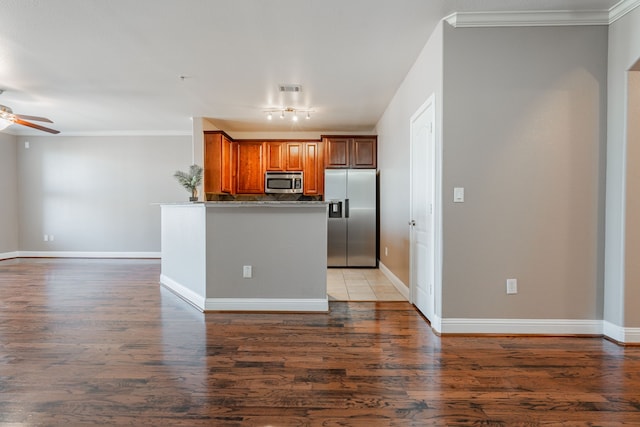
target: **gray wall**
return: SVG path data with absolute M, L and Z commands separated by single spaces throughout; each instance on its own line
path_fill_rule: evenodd
M 286 299 L 326 299 L 327 251 L 327 206 L 323 204 L 291 207 L 259 206 L 217 206 L 207 205 L 206 221 L 207 245 L 206 261 L 207 269 L 207 298 L 263 298 Z M 253 279 L 242 278 L 243 265 L 252 265 Z
M 435 94 L 436 112 L 436 140 L 440 141 L 440 128 L 442 104 L 442 22 L 433 33 L 381 118 L 377 124 L 378 144 L 378 166 L 380 173 L 380 261 L 406 285 L 410 285 L 410 249 L 409 244 L 410 236 L 408 222 L 410 215 L 410 199 L 409 195 L 410 175 L 410 133 L 409 124 L 411 116 L 423 105 L 430 95 Z M 388 256 L 384 254 L 384 247 L 388 247 Z
M 608 96 L 607 161 L 607 189 L 605 280 L 605 296 L 604 319 L 615 325 L 629 327 L 640 327 L 640 311 L 638 307 L 640 292 L 640 283 L 625 280 L 625 258 L 637 264 L 639 253 L 625 254 L 625 241 L 629 232 L 625 226 L 626 207 L 628 199 L 638 197 L 637 193 L 633 194 L 626 191 L 625 185 L 627 168 L 639 167 L 640 159 L 627 157 L 626 120 L 637 121 L 637 117 L 628 117 L 627 110 L 628 72 L 640 58 L 640 7 L 632 11 L 609 26 Z
M 191 136 L 102 136 L 98 137 L 32 136 L 18 138 L 17 164 L 19 200 L 19 250 L 25 251 L 124 252 L 160 252 L 160 207 L 152 203 L 188 200 L 189 193 L 177 184 L 172 175 L 175 170 L 187 170 L 192 158 Z M 54 235 L 55 241 L 43 242 L 43 234 Z M 27 140 L 31 148 L 24 148 Z
M 444 318 L 502 318 L 599 319 L 602 315 L 605 138 L 606 118 L 607 27 L 483 28 L 457 29 L 444 25 L 443 188 L 443 241 L 444 253 L 442 301 Z M 452 203 L 452 189 L 457 186 L 465 187 L 465 203 Z M 518 295 L 505 295 L 505 280 L 518 278 Z
M 4 133 L 0 133 L 0 255 L 14 252 L 18 250 L 18 195 L 17 191 L 18 187 L 17 178 L 16 155 L 17 140 L 15 136 Z

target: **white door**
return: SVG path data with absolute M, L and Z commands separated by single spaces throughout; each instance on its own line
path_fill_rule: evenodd
M 409 223 L 410 228 L 411 282 L 411 295 L 412 303 L 433 323 L 435 311 L 434 280 L 434 227 L 433 216 L 434 194 L 434 114 L 435 108 L 432 96 L 413 116 L 410 121 L 411 153 L 411 217 Z

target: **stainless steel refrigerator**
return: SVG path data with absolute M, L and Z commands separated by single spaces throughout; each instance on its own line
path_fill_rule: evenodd
M 376 221 L 377 215 L 376 192 L 376 169 L 326 169 L 325 174 L 325 201 L 329 202 L 328 227 L 328 267 L 377 267 L 376 238 Z

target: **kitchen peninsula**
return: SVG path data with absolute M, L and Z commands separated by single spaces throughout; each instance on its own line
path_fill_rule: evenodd
M 269 201 L 162 204 L 161 232 L 162 260 L 160 282 L 201 311 L 328 311 L 326 287 L 327 249 L 327 203 L 318 201 L 296 202 Z

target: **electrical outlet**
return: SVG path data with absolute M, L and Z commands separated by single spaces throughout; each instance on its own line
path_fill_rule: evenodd
M 43 239 L 45 242 L 49 241 L 49 236 L 46 234 L 45 233 Z
M 509 294 L 516 294 L 518 293 L 517 286 L 517 279 L 507 279 L 506 284 L 506 293 Z
M 250 265 L 247 265 L 243 266 L 243 278 L 252 278 L 252 266 Z
M 54 235 L 49 235 L 49 241 L 54 241 Z

